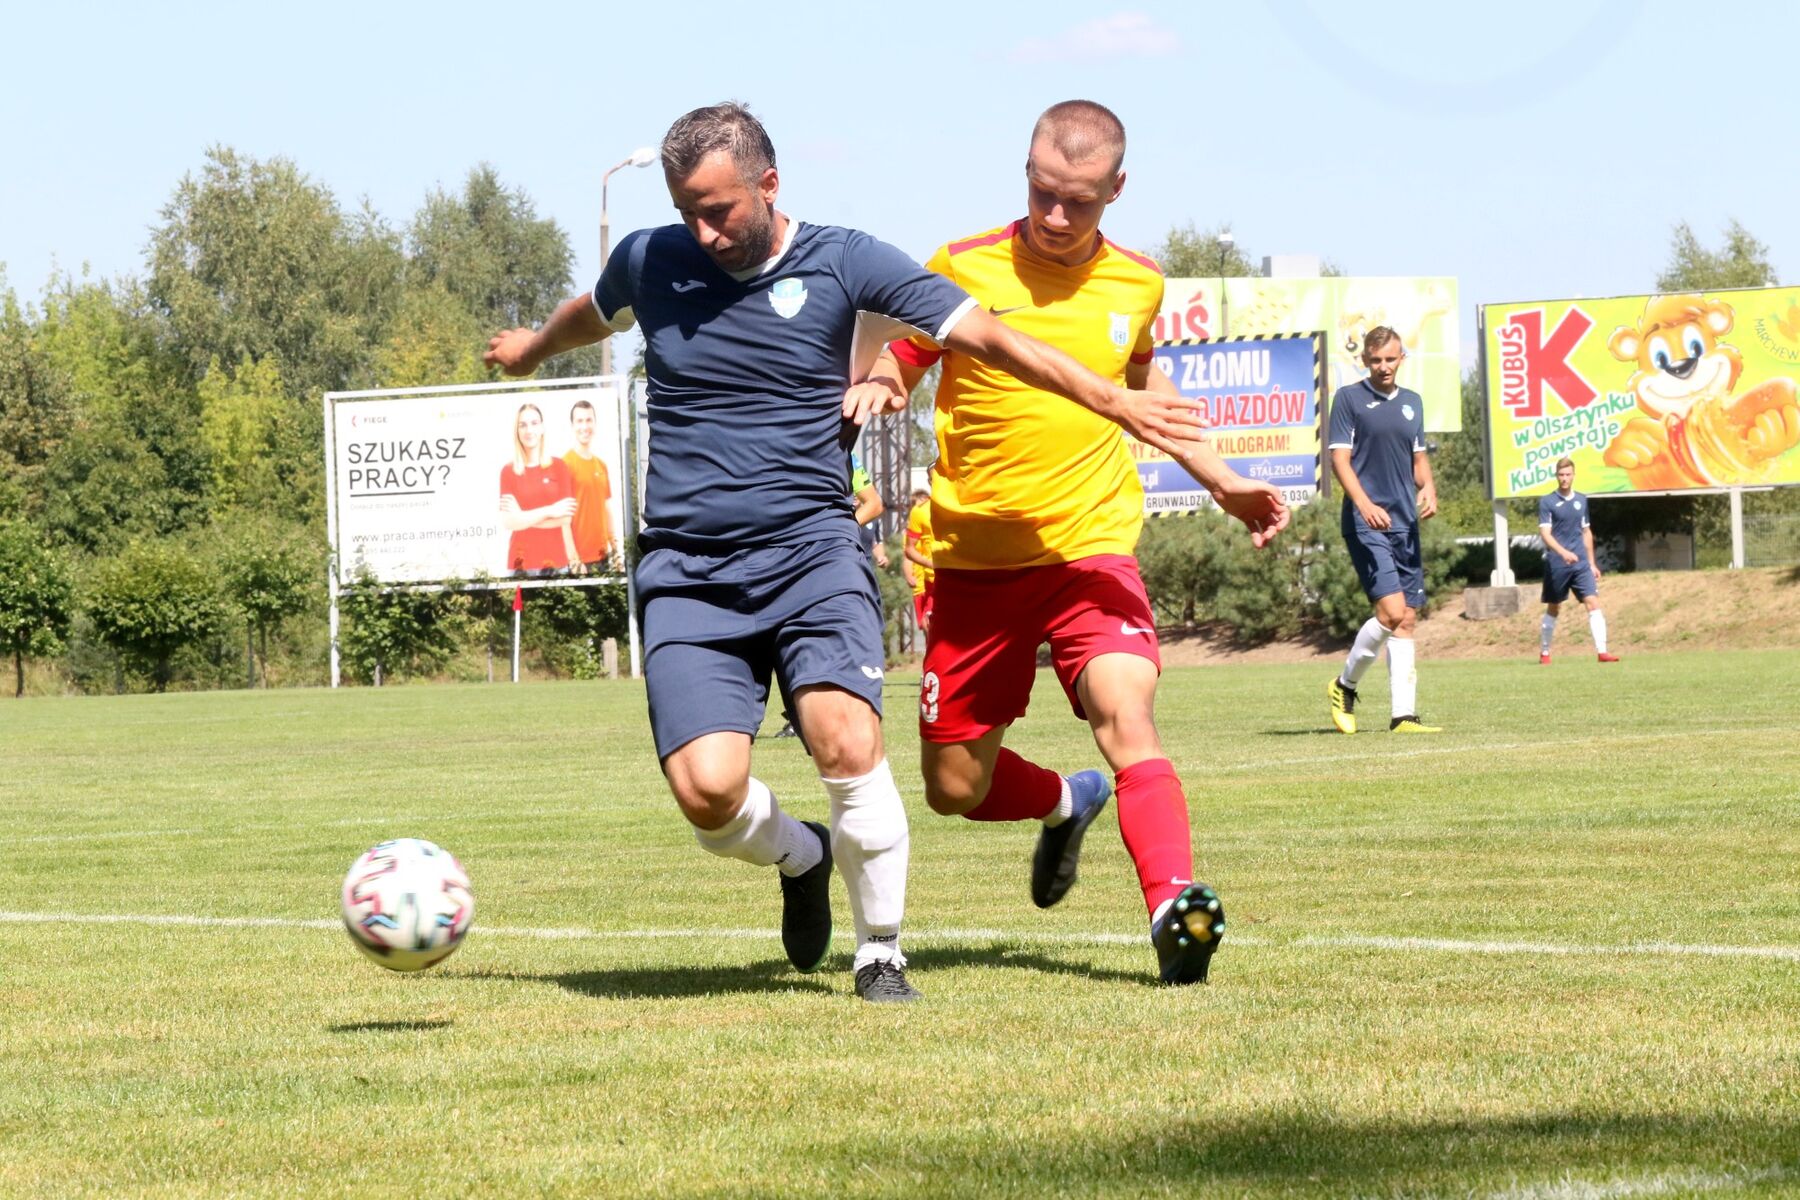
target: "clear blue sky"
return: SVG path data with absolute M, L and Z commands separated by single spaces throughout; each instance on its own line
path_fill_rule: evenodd
M 1116 242 L 1148 248 L 1175 223 L 1228 224 L 1251 253 L 1319 253 L 1353 274 L 1452 274 L 1460 279 L 1468 343 L 1475 302 L 1646 291 L 1667 257 L 1670 227 L 1686 219 L 1710 245 L 1733 216 L 1769 245 L 1782 280 L 1800 281 L 1795 84 L 1800 5 L 1551 0 L 1138 4 L 610 4 L 430 5 L 323 0 L 307 6 L 209 5 L 34 5 L 8 16 L 0 188 L 0 260 L 20 298 L 35 299 L 53 265 L 105 275 L 142 274 L 147 231 L 176 184 L 215 142 L 260 157 L 287 156 L 350 207 L 364 197 L 402 226 L 432 186 L 457 187 L 470 166 L 486 160 L 572 235 L 580 284 L 595 276 L 600 174 L 689 108 L 731 96 L 749 101 L 772 130 L 783 173 L 782 208 L 804 219 L 861 226 L 923 258 L 940 241 L 1004 222 L 1023 209 L 1022 165 L 1030 123 L 1046 104 L 1079 95 L 1114 107 L 1129 128 L 1128 188 L 1105 225 Z M 616 233 L 673 219 L 657 169 L 615 175 L 610 209 Z

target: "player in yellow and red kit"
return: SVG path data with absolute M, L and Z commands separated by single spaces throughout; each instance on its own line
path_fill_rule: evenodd
M 932 362 L 942 361 L 934 418 L 939 451 L 931 494 L 935 600 L 921 691 L 922 764 L 928 800 L 935 812 L 978 820 L 1043 820 L 1030 886 L 1038 907 L 1055 905 L 1074 882 L 1082 835 L 1113 791 L 1098 770 L 1063 777 L 1001 746 L 1006 727 L 1026 711 L 1040 643 L 1050 643 L 1054 668 L 1076 715 L 1088 721 L 1118 786 L 1120 831 L 1138 870 L 1164 982 L 1203 982 L 1225 921 L 1216 892 L 1194 880 L 1187 799 L 1154 729 L 1153 704 L 1160 666 L 1154 621 L 1134 558 L 1144 493 L 1119 427 L 960 353 L 918 338 L 894 343 L 875 371 L 909 390 Z M 1178 394 L 1152 362 L 1150 328 L 1162 301 L 1163 280 L 1157 264 L 1100 236 L 1099 218 L 1123 188 L 1124 129 L 1112 112 L 1088 101 L 1068 101 L 1046 110 L 1034 129 L 1027 166 L 1028 216 L 1006 226 L 945 245 L 926 265 L 957 283 L 1001 321 L 1054 345 L 1110 381 Z M 1277 490 L 1233 473 L 1203 439 L 1187 443 L 1181 463 L 1261 544 L 1287 524 L 1287 511 Z

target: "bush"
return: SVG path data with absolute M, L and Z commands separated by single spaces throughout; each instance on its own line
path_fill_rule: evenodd
M 443 665 L 457 644 L 457 597 L 448 591 L 383 590 L 366 572 L 341 596 L 340 607 L 345 622 L 341 636 L 342 655 L 355 676 L 378 686 L 395 675 L 427 673 Z
M 1351 637 L 1372 612 L 1342 538 L 1337 502 L 1316 502 L 1294 508 L 1289 528 L 1259 551 L 1239 524 L 1215 510 L 1147 520 L 1139 546 L 1140 569 L 1159 621 L 1220 622 L 1239 641 L 1255 644 L 1317 630 L 1335 637 Z M 1479 563 L 1447 527 L 1433 520 L 1421 528 L 1428 603 L 1444 599 Z
M 74 610 L 74 586 L 64 559 L 44 545 L 41 534 L 23 522 L 0 522 L 0 646 L 11 652 L 15 668 L 15 695 L 23 695 L 25 656 L 47 656 L 62 652 Z

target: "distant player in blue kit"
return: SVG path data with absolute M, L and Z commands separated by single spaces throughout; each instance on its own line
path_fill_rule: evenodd
M 694 110 L 675 122 L 660 147 L 665 178 L 682 224 L 631 233 L 613 250 L 594 291 L 565 301 L 540 330 L 512 329 L 492 338 L 484 360 L 512 375 L 528 375 L 551 356 L 638 326 L 645 340 L 650 448 L 636 584 L 646 643 L 645 673 L 655 749 L 676 801 L 706 851 L 779 870 L 783 895 L 782 939 L 793 966 L 807 972 L 822 964 L 830 945 L 829 875 L 834 861 L 846 880 L 856 932 L 855 981 L 858 995 L 875 1002 L 916 1000 L 899 943 L 910 844 L 904 808 L 885 756 L 880 725 L 883 656 L 879 592 L 847 491 L 846 430 L 876 413 L 903 410 L 907 396 L 886 380 L 852 382 L 851 358 L 859 312 L 884 316 L 1100 413 L 1160 449 L 1198 433 L 1192 404 L 1110 385 L 1067 356 L 1005 327 L 952 282 L 862 232 L 796 221 L 775 208 L 779 181 L 769 135 L 744 106 L 730 103 Z M 829 799 L 831 831 L 785 814 L 769 788 L 750 774 L 752 741 L 763 717 L 772 673 L 799 725 Z
M 1406 351 L 1393 329 L 1382 326 L 1367 331 L 1362 358 L 1369 377 L 1338 390 L 1331 405 L 1328 445 L 1333 472 L 1344 492 L 1341 528 L 1362 587 L 1374 606 L 1374 616 L 1360 628 L 1341 673 L 1327 685 L 1334 727 L 1346 734 L 1356 733 L 1357 682 L 1387 646 L 1392 701 L 1390 731 L 1398 733 L 1438 733 L 1441 729 L 1421 723 L 1417 715 L 1414 635 L 1418 610 L 1426 603 L 1418 522 L 1436 515 L 1435 487 L 1424 442 L 1422 397 L 1397 385 L 1396 377 Z
M 1618 657 L 1608 652 L 1607 623 L 1597 595 L 1597 582 L 1601 573 L 1597 563 L 1590 524 L 1588 497 L 1572 489 L 1576 469 L 1572 458 L 1564 457 L 1556 465 L 1557 490 L 1540 498 L 1538 509 L 1539 528 L 1545 547 L 1545 574 L 1541 596 L 1546 608 L 1540 627 L 1540 665 L 1551 664 L 1551 646 L 1561 605 L 1571 591 L 1585 604 L 1599 663 L 1618 663 Z

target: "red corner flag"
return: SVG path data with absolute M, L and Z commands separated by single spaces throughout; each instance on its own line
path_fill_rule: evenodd
M 523 596 L 522 587 L 516 587 L 512 608 L 515 613 L 522 612 L 523 606 Z

